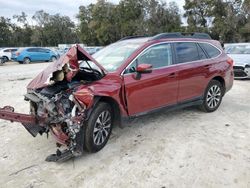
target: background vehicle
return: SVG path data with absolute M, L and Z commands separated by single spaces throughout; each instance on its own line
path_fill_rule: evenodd
M 5 59 L 2 57 L 0 57 L 0 65 L 3 65 L 5 63 Z
M 59 59 L 61 55 L 59 50 L 61 50 L 57 47 L 48 47 L 48 49 L 49 49 L 53 52 L 55 53 L 57 59 Z
M 173 109 L 196 105 L 206 112 L 212 112 L 218 109 L 226 92 L 231 89 L 233 82 L 233 60 L 226 55 L 218 41 L 212 40 L 207 34 L 194 33 L 187 36 L 180 33 L 164 33 L 151 37 L 128 37 L 108 46 L 91 56 L 79 46 L 75 46 L 70 49 L 64 59 L 48 67 L 29 83 L 25 99 L 30 102 L 30 115 L 13 113 L 13 107 L 4 108 L 0 113 L 0 118 L 15 121 L 22 122 L 26 129 L 34 136 L 50 131 L 55 137 L 58 143 L 67 146 L 68 150 L 50 156 L 47 160 L 52 161 L 64 160 L 82 154 L 84 149 L 89 152 L 97 152 L 105 146 L 109 138 L 114 125 L 121 125 L 121 119 L 135 117 L 157 111 L 164 108 Z
M 0 58 L 1 56 L 4 60 L 4 62 L 6 62 L 10 60 L 11 60 L 12 53 L 16 52 L 18 49 L 19 48 L 4 48 L 0 50 Z
M 57 55 L 52 51 L 50 49 L 35 47 L 30 47 L 26 48 L 20 48 L 17 52 L 12 55 L 12 59 L 15 61 L 17 61 L 21 64 L 27 64 L 31 62 L 37 62 L 50 61 L 54 61 L 57 59 Z
M 104 47 L 84 47 L 84 51 L 85 50 L 91 55 L 92 55 L 102 49 Z
M 235 78 L 239 79 L 250 78 L 250 43 L 237 43 L 233 44 L 226 44 L 225 47 L 225 51 L 228 55 L 230 57 L 234 60 L 234 74 Z

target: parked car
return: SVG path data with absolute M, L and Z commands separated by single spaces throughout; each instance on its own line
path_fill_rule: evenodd
M 5 59 L 2 57 L 0 57 L 0 65 L 3 65 L 5 63 Z
M 26 48 L 21 48 L 12 55 L 12 59 L 15 61 L 17 61 L 21 64 L 27 64 L 31 62 L 42 62 L 46 61 L 46 62 L 50 61 L 52 62 L 56 60 L 57 60 L 57 56 L 54 52 L 49 49 L 36 47 L 30 47 Z
M 229 57 L 231 57 L 234 61 L 234 74 L 236 79 L 241 79 L 250 78 L 250 43 L 237 43 L 233 44 L 226 44 L 225 46 L 225 50 Z
M 50 47 L 49 49 L 55 53 L 57 59 L 59 59 L 61 55 L 59 50 L 61 50 L 57 47 Z
M 0 50 L 0 57 L 2 57 L 4 62 L 6 62 L 10 60 L 11 60 L 12 53 L 17 51 L 19 49 L 17 48 L 4 48 Z
M 104 47 L 84 47 L 84 51 L 85 50 L 91 55 L 92 55 L 102 49 Z
M 123 119 L 136 117 L 154 112 L 163 109 L 173 109 L 196 105 L 206 112 L 213 112 L 218 109 L 226 92 L 232 88 L 234 78 L 233 71 L 233 62 L 223 50 L 219 42 L 211 39 L 209 35 L 197 33 L 187 36 L 180 33 L 165 33 L 150 37 L 144 37 L 138 38 L 128 37 L 108 46 L 91 56 L 79 46 L 71 47 L 65 57 L 48 67 L 29 83 L 25 99 L 30 102 L 31 115 L 15 113 L 13 107 L 6 107 L 0 110 L 0 118 L 8 120 L 21 122 L 29 132 L 34 135 L 51 132 L 59 144 L 67 146 L 67 150 L 57 152 L 48 157 L 46 161 L 62 161 L 82 154 L 84 149 L 89 152 L 97 152 L 105 146 L 109 138 L 114 125 L 120 125 Z

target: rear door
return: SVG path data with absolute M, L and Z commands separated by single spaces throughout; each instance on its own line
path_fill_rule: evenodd
M 193 100 L 197 99 L 202 96 L 207 85 L 207 76 L 208 78 L 209 71 L 208 71 L 211 66 L 211 62 L 207 60 L 207 55 L 203 50 L 197 43 L 193 42 L 176 42 L 178 43 L 174 43 L 175 52 L 176 56 L 176 60 L 177 66 L 179 70 L 178 75 L 179 84 L 178 97 L 178 102 Z
M 124 73 L 124 80 L 128 111 L 130 115 L 135 115 L 162 107 L 168 105 L 177 104 L 177 96 L 178 82 L 176 78 L 176 73 L 177 71 L 173 65 L 173 58 L 172 54 L 171 45 L 167 43 L 152 46 L 147 49 L 136 58 L 130 66 L 128 66 Z M 136 74 L 135 69 L 138 64 L 150 64 L 153 66 L 153 70 L 151 73 L 147 73 L 141 74 L 141 79 L 136 79 Z

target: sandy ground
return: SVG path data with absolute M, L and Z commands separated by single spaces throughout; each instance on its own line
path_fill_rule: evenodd
M 20 124 L 0 121 L 0 187 L 109 187 L 154 187 L 158 188 L 167 187 L 205 187 L 218 188 L 227 187 L 250 188 L 250 80 L 247 81 L 236 81 L 232 90 L 225 96 L 219 109 L 213 113 L 204 113 L 194 108 L 189 108 L 172 112 L 165 111 L 136 119 L 129 123 L 124 129 L 114 128 L 110 141 L 103 150 L 95 154 L 85 154 L 81 157 L 62 163 L 50 163 L 43 161 L 47 156 L 55 151 L 55 142 L 50 136 L 47 140 L 46 135 L 33 138 Z M 13 63 L 8 63 L 0 68 L 0 106 L 11 105 L 15 107 L 17 112 L 28 112 L 28 104 L 22 99 L 25 92 L 25 87 L 35 75 L 49 64 L 41 63 L 26 65 L 20 65 Z

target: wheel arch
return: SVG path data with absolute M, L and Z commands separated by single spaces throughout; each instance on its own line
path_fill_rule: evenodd
M 111 97 L 105 96 L 95 96 L 94 98 L 94 102 L 91 108 L 88 110 L 87 114 L 87 118 L 88 120 L 93 110 L 98 104 L 100 102 L 104 102 L 110 105 L 113 113 L 114 115 L 114 125 L 119 125 L 117 126 L 121 127 L 121 111 L 119 105 L 117 101 Z
M 31 62 L 32 60 L 30 56 L 24 56 L 23 58 L 23 62 L 27 57 Z
M 8 56 L 4 55 L 1 57 L 6 58 L 7 62 L 8 61 L 10 60 Z
M 52 60 L 53 57 L 57 59 L 57 56 L 55 55 L 51 55 L 49 60 Z
M 221 76 L 216 76 L 214 77 L 210 80 L 215 80 L 219 81 L 222 85 L 223 89 L 223 96 L 225 93 L 225 87 L 226 89 L 225 85 L 225 81 L 223 77 Z

